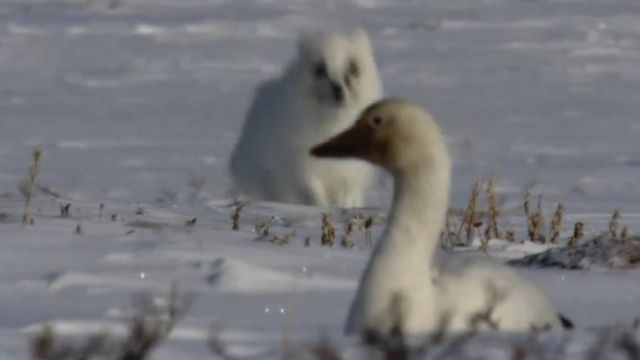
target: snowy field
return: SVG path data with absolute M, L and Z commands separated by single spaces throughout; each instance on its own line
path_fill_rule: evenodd
M 455 161 L 452 207 L 464 209 L 474 181 L 495 174 L 504 212 L 503 225 L 513 225 L 520 241 L 527 237 L 522 210 L 522 188 L 529 183 L 535 200 L 540 193 L 547 221 L 559 201 L 567 208 L 562 239 L 570 237 L 575 220 L 585 221 L 587 239 L 606 229 L 613 209 L 622 209 L 620 223 L 640 232 L 640 5 L 637 0 L 438 0 L 430 1 L 372 0 L 343 1 L 279 0 L 0 0 L 0 359 L 28 358 L 28 338 L 49 322 L 61 336 L 81 337 L 100 332 L 122 333 L 125 320 L 138 310 L 133 304 L 145 294 L 165 295 L 173 283 L 193 300 L 169 341 L 153 352 L 156 359 L 214 359 L 205 345 L 212 323 L 221 328 L 220 339 L 238 356 L 285 347 L 329 335 L 348 357 L 353 353 L 350 339 L 341 338 L 341 328 L 360 273 L 370 252 L 357 230 L 354 249 L 320 246 L 321 215 L 326 209 L 251 202 L 240 214 L 240 231 L 233 231 L 226 161 L 239 130 L 255 83 L 277 73 L 292 53 L 297 29 L 311 24 L 346 23 L 363 25 L 371 36 L 387 94 L 407 96 L 429 108 L 444 129 Z M 517 269 L 544 289 L 557 307 L 578 325 L 567 348 L 567 358 L 581 358 L 602 326 L 631 324 L 640 314 L 640 278 L 635 270 L 587 270 Z M 391 188 L 384 177 L 368 195 L 368 208 L 346 214 L 333 208 L 333 219 L 340 238 L 346 219 L 359 213 L 376 214 L 375 237 L 382 227 Z M 44 151 L 31 211 L 35 225 L 22 226 L 23 197 L 17 185 L 25 179 L 34 146 Z M 546 245 L 509 244 L 496 239 L 490 243 L 489 256 L 499 261 L 546 249 Z M 492 358 L 511 358 L 509 346 L 502 352 L 499 339 L 491 338 L 473 352 Z M 283 245 L 255 240 L 255 219 L 264 219 Z M 70 202 L 70 217 L 61 217 L 59 206 Z M 546 335 L 546 343 L 556 347 L 562 336 Z M 477 256 L 487 256 L 474 247 L 457 250 Z M 198 217 L 195 226 L 185 226 L 186 221 Z

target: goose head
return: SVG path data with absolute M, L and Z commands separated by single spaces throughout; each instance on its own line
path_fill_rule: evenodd
M 396 98 L 388 98 L 375 102 L 366 108 L 351 127 L 323 143 L 314 146 L 310 152 L 314 156 L 322 158 L 356 158 L 368 161 L 379 166 L 395 175 L 414 172 L 420 169 L 430 169 L 443 166 L 449 168 L 449 160 L 446 146 L 439 127 L 430 115 L 420 106 L 410 101 Z

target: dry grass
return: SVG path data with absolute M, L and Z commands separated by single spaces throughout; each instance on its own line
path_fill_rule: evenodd
M 491 239 L 492 233 L 492 227 L 489 223 L 485 228 L 483 235 L 480 239 L 480 244 L 479 249 L 485 253 L 488 253 L 488 247 Z
M 557 243 L 559 239 L 560 235 L 562 231 L 562 223 L 565 209 L 563 204 L 559 203 L 554 213 L 551 223 L 551 228 L 550 243 Z
M 350 218 L 346 221 L 345 226 L 345 232 L 341 240 L 340 245 L 344 248 L 351 248 L 355 245 L 352 239 L 352 233 L 356 224 L 355 223 L 355 219 L 351 218 Z
M 197 217 L 193 217 L 193 218 L 185 220 L 184 225 L 187 230 L 191 230 L 196 226 L 198 218 Z
M 232 224 L 232 230 L 235 231 L 239 231 L 240 229 L 240 219 L 241 213 L 243 209 L 246 204 L 238 201 L 237 201 L 233 203 L 234 210 L 231 216 Z
M 453 210 L 449 209 L 446 217 L 445 224 L 445 228 L 441 235 L 441 244 L 443 248 L 450 251 L 456 246 L 460 245 L 458 230 L 462 223 L 458 221 L 456 216 Z
M 466 245 L 470 245 L 473 241 L 475 234 L 475 229 L 482 225 L 482 222 L 478 221 L 477 209 L 479 201 L 481 185 L 481 181 L 477 181 L 472 187 L 472 191 L 469 202 L 466 209 L 460 229 L 464 228 L 466 235 Z
M 524 189 L 523 208 L 524 214 L 527 219 L 531 218 L 531 195 L 530 191 L 531 187 L 530 185 L 526 185 Z
M 619 226 L 620 210 L 616 209 L 613 213 L 609 223 L 609 232 L 612 238 L 618 238 Z
M 626 240 L 630 238 L 630 232 L 629 227 L 625 225 L 622 230 L 620 236 L 622 240 Z
M 336 240 L 335 229 L 332 222 L 331 214 L 325 212 L 322 216 L 322 222 L 321 229 L 322 233 L 321 240 L 321 244 L 324 246 L 334 246 Z
M 506 294 L 499 291 L 493 283 L 487 283 L 487 305 L 469 319 L 469 328 L 462 332 L 451 332 L 449 327 L 451 317 L 444 313 L 435 330 L 429 334 L 417 338 L 408 336 L 402 330 L 406 315 L 402 311 L 406 308 L 401 294 L 396 294 L 389 305 L 393 320 L 388 332 L 364 331 L 361 335 L 362 343 L 357 352 L 347 351 L 337 346 L 326 336 L 319 336 L 318 340 L 309 344 L 297 343 L 283 340 L 282 346 L 267 349 L 252 355 L 235 355 L 223 339 L 221 326 L 211 326 L 206 342 L 212 358 L 226 360 L 249 360 L 266 358 L 324 360 L 363 359 L 397 360 L 428 359 L 441 360 L 466 359 L 489 359 L 499 351 L 505 351 L 512 360 L 539 359 L 564 359 L 572 339 L 568 334 L 558 342 L 542 343 L 540 333 L 548 329 L 532 329 L 526 337 L 510 336 L 489 338 L 492 345 L 485 343 L 485 339 L 479 337 L 483 329 L 499 330 L 499 323 L 494 320 L 495 309 L 504 299 Z M 134 298 L 137 314 L 130 319 L 127 334 L 123 337 L 115 337 L 106 332 L 89 334 L 83 339 L 72 339 L 56 333 L 53 326 L 47 325 L 30 342 L 31 358 L 35 360 L 88 360 L 92 359 L 149 360 L 154 350 L 167 339 L 177 324 L 183 319 L 192 299 L 179 293 L 174 282 L 163 306 L 151 296 L 144 295 Z M 633 329 L 603 328 L 596 333 L 585 354 L 586 359 L 608 359 L 614 353 L 631 360 L 640 359 L 640 345 Z M 477 346 L 496 346 L 492 351 L 475 353 Z
M 174 282 L 166 300 L 166 307 L 160 309 L 152 297 L 143 295 L 134 298 L 138 313 L 129 321 L 128 334 L 122 339 L 111 336 L 107 333 L 90 334 L 84 339 L 74 341 L 64 336 L 57 334 L 52 326 L 46 324 L 40 333 L 30 340 L 30 352 L 33 360 L 78 360 L 101 359 L 132 360 L 142 360 L 149 359 L 152 351 L 167 338 L 175 326 L 182 318 L 186 312 L 191 298 L 178 293 L 177 287 Z
M 546 239 L 543 232 L 544 217 L 542 209 L 542 196 L 538 196 L 538 203 L 536 211 L 532 213 L 530 209 L 529 210 L 528 225 L 528 236 L 530 241 L 538 243 L 545 243 Z M 529 204 L 524 207 L 529 208 Z M 525 200 L 526 203 L 529 200 Z
M 516 242 L 516 234 L 515 230 L 511 227 L 510 227 L 506 230 L 505 235 L 505 240 L 512 243 Z
M 540 218 L 537 213 L 535 213 L 529 218 L 528 219 L 528 227 L 527 231 L 529 239 L 532 242 L 539 242 L 540 228 L 540 222 L 541 224 Z
M 490 220 L 489 224 L 490 228 L 491 236 L 498 239 L 501 238 L 501 234 L 498 223 L 498 220 L 501 214 L 501 209 L 497 197 L 495 190 L 495 177 L 492 177 L 488 183 L 486 192 L 487 192 Z
M 70 208 L 71 204 L 69 203 L 65 203 L 67 204 L 61 204 L 59 208 L 61 217 L 66 218 L 70 217 Z
M 579 221 L 574 224 L 574 231 L 572 236 L 569 241 L 569 246 L 572 247 L 576 247 L 582 239 L 584 235 L 584 223 Z
M 88 336 L 81 344 L 77 344 L 65 343 L 59 340 L 52 326 L 47 324 L 43 326 L 42 332 L 35 337 L 31 342 L 30 349 L 32 359 L 37 360 L 63 360 L 70 359 L 85 360 L 97 358 L 105 352 L 105 347 L 107 340 L 107 334 L 97 334 Z
M 636 336 L 632 333 L 628 332 L 624 332 L 617 340 L 617 344 L 616 345 L 620 347 L 626 355 L 628 359 L 632 360 L 636 360 L 640 359 L 640 344 Z
M 276 235 L 271 238 L 270 241 L 275 244 L 280 245 L 287 245 L 291 243 L 292 243 L 296 236 L 295 231 L 291 231 L 293 232 L 282 235 Z
M 373 247 L 373 243 L 372 238 L 371 229 L 373 225 L 374 221 L 373 216 L 369 216 L 364 222 L 363 227 L 364 225 L 365 242 L 368 247 L 371 248 Z
M 539 333 L 535 331 L 531 331 L 525 340 L 521 342 L 516 342 L 512 344 L 511 351 L 511 360 L 523 360 L 546 359 L 546 356 L 544 352 L 544 348 L 539 339 Z M 568 345 L 568 341 L 564 341 L 556 359 L 563 359 L 566 351 L 566 346 Z
M 29 167 L 27 180 L 25 186 L 21 190 L 25 198 L 25 203 L 23 215 L 22 220 L 23 224 L 28 225 L 33 225 L 34 221 L 29 211 L 29 207 L 34 193 L 35 183 L 38 176 L 40 172 L 40 168 L 42 156 L 42 151 L 37 148 L 33 150 L 33 161 L 30 167 Z
M 270 230 L 269 226 L 267 222 L 261 218 L 256 218 L 255 222 L 254 223 L 254 231 L 258 237 L 259 238 L 263 238 L 269 236 L 269 232 Z
M 339 245 L 343 248 L 355 248 L 362 236 L 364 238 L 365 246 L 369 248 L 373 248 L 372 235 L 372 230 L 374 222 L 373 215 L 367 215 L 345 212 L 346 216 L 341 217 L 341 221 L 335 223 L 331 213 L 325 213 L 321 214 L 320 236 L 320 244 L 323 246 L 332 246 Z M 282 235 L 282 229 L 276 229 L 277 234 L 272 233 L 268 222 L 264 219 L 257 217 L 254 222 L 253 231 L 257 235 L 254 240 L 261 241 L 267 241 L 275 244 L 282 245 L 292 244 L 296 238 L 295 230 Z M 303 245 L 307 247 L 311 246 L 312 236 L 304 236 L 299 239 L 303 239 Z M 291 226 L 284 223 L 285 229 Z M 337 228 L 339 225 L 341 229 Z M 362 235 L 358 234 L 360 231 Z

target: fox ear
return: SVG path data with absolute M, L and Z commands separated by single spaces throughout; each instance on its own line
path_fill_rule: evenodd
M 310 29 L 306 29 L 301 31 L 298 37 L 297 44 L 297 49 L 299 57 L 309 57 L 314 51 L 318 44 L 321 40 L 323 34 L 318 30 Z
M 360 28 L 355 28 L 357 29 L 352 30 L 350 34 L 350 37 L 354 43 L 366 48 L 370 48 L 371 46 L 368 34 L 366 33 L 364 29 Z
M 304 30 L 299 33 L 298 38 L 296 43 L 298 52 L 302 53 L 306 51 L 309 43 L 310 42 L 312 41 L 312 35 L 311 31 L 307 30 Z

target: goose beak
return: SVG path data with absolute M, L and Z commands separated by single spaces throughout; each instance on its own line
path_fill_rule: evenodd
M 371 130 L 365 125 L 356 122 L 353 126 L 332 138 L 324 142 L 313 147 L 310 151 L 311 155 L 322 158 L 357 158 L 364 159 L 371 139 Z

